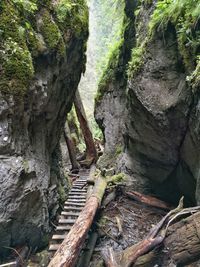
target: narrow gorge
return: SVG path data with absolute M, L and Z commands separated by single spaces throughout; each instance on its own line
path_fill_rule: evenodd
M 199 216 L 200 194 L 200 18 L 200 5 L 198 0 L 24 0 L 0 0 L 0 7 L 0 204 L 0 266 L 56 266 L 98 267 L 105 266 L 116 267 L 137 266 L 148 267 L 200 266 Z M 98 192 L 98 209 L 89 233 L 98 232 L 88 265 L 81 260 L 81 251 L 77 265 L 49 265 L 50 259 L 48 247 L 59 220 L 58 216 L 65 208 L 65 202 L 70 196 L 70 189 L 77 191 L 75 184 L 79 184 L 79 176 L 86 194 L 92 184 L 95 189 L 88 195 L 86 205 Z M 175 216 L 165 220 L 158 230 L 163 239 L 154 250 L 150 249 L 137 257 L 147 256 L 143 262 L 130 257 L 131 245 L 140 244 L 147 237 L 157 240 L 155 236 L 148 235 L 152 226 L 157 226 L 170 209 Z M 25 261 L 16 265 L 2 265 L 17 257 L 18 251 L 26 245 L 30 252 Z M 89 176 L 88 189 L 84 188 L 85 178 L 84 170 Z M 176 206 L 184 212 L 176 217 Z M 186 241 L 180 229 L 185 226 Z M 35 264 L 34 259 L 38 253 L 42 255 Z M 96 189 L 100 180 L 103 185 L 101 189 Z M 194 227 L 197 234 L 189 235 Z M 92 182 L 89 174 L 88 169 L 92 170 Z M 134 193 L 138 201 L 132 200 Z M 160 228 L 164 225 L 166 232 Z M 82 106 L 82 100 L 86 110 Z M 94 138 L 90 134 L 90 128 Z

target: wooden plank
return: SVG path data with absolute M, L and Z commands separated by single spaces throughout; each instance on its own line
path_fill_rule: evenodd
M 60 218 L 59 220 L 59 224 L 74 224 L 76 220 L 77 219 L 66 219 Z
M 52 240 L 64 240 L 64 239 L 66 235 L 62 234 L 64 235 L 54 235 L 52 236 Z
M 86 205 L 83 203 L 78 203 L 66 201 L 65 204 L 66 205 L 75 206 L 79 207 L 83 207 Z
M 61 215 L 66 216 L 79 216 L 79 213 L 77 212 L 67 212 L 63 211 L 62 210 Z
M 64 210 L 66 210 L 70 211 L 68 210 L 73 211 L 81 211 L 82 209 L 82 207 L 74 207 L 68 206 L 64 206 Z
M 71 225 L 60 225 L 56 227 L 56 231 L 70 231 L 71 229 Z
M 51 251 L 57 251 L 60 245 L 61 244 L 52 244 L 50 245 L 48 250 Z

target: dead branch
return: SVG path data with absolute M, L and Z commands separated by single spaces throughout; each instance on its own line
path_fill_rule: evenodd
M 124 189 L 123 193 L 128 197 L 131 199 L 133 199 L 146 205 L 162 209 L 167 210 L 171 210 L 172 208 L 173 207 L 169 204 L 163 201 L 151 196 L 145 195 L 135 191 L 125 191 Z

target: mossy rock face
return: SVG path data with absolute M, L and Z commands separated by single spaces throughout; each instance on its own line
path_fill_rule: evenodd
M 0 47 L 0 65 L 2 69 L 1 74 L 0 91 L 8 93 L 12 93 L 15 95 L 23 95 L 29 83 L 30 79 L 32 79 L 34 72 L 32 58 L 25 41 L 24 34 L 23 30 L 20 24 L 20 16 L 18 11 L 15 6 L 10 3 L 2 2 L 0 8 L 0 34 L 1 38 Z
M 72 0 L 64 1 L 60 1 L 56 4 L 49 0 L 37 1 L 39 0 L 28 0 L 25 2 L 17 0 L 2 0 L 0 4 L 0 73 L 1 77 L 0 86 L 0 91 L 4 93 L 20 97 L 23 97 L 27 92 L 36 71 L 35 59 L 42 54 L 55 53 L 57 59 L 59 60 L 66 56 L 67 47 L 69 40 L 74 37 L 86 40 L 86 37 L 88 33 L 88 11 L 87 6 L 84 0 L 79 0 L 78 3 Z M 60 12 L 64 12 L 68 9 L 65 17 L 60 17 Z

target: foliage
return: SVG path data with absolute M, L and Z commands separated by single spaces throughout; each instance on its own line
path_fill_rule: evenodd
M 124 173 L 119 173 L 113 176 L 111 176 L 109 177 L 108 175 L 107 180 L 107 181 L 109 185 L 112 184 L 116 184 L 126 180 L 127 177 L 126 176 Z
M 121 49 L 123 42 L 123 38 L 121 38 L 121 40 L 113 45 L 112 49 L 109 54 L 109 60 L 107 65 L 103 72 L 98 86 L 98 91 L 95 100 L 96 103 L 100 101 L 103 95 L 107 88 L 109 82 L 115 78 L 115 74 L 117 71 L 118 66 L 119 62 L 119 57 Z
M 131 59 L 128 64 L 128 74 L 129 78 L 134 76 L 140 69 L 144 61 L 144 58 L 146 49 L 147 39 L 145 39 L 140 45 L 138 41 L 137 44 L 132 50 Z
M 107 64 L 109 60 L 111 51 L 120 41 L 121 37 L 121 30 L 124 17 L 124 0 L 89 0 L 90 11 L 90 33 L 88 45 L 87 58 L 87 66 L 86 71 L 80 82 L 79 86 L 79 90 L 84 103 L 86 108 L 86 112 L 89 117 L 93 117 L 94 105 L 94 100 L 98 85 Z
M 26 0 L 12 0 L 12 1 L 16 6 L 17 8 L 23 12 L 27 13 L 28 15 L 28 13 L 33 14 L 38 8 L 37 9 L 37 5 L 34 1 Z
M 93 137 L 101 141 L 103 141 L 103 134 L 101 130 L 96 122 L 94 118 L 90 118 L 89 121 L 90 126 L 92 133 Z
M 186 68 L 190 71 L 194 68 L 194 66 L 196 59 L 196 55 L 200 47 L 200 32 L 199 28 L 200 10 L 200 4 L 198 0 L 159 0 L 157 3 L 156 8 L 152 16 L 150 24 L 150 34 L 153 35 L 157 28 L 159 30 L 165 31 L 170 22 L 175 27 L 177 34 L 177 38 L 180 52 L 183 57 Z
M 197 56 L 196 68 L 192 73 L 191 75 L 187 77 L 187 79 L 191 84 L 194 91 L 198 88 L 200 87 L 200 56 Z
M 75 34 L 78 35 L 85 33 L 87 34 L 88 24 L 88 9 L 85 0 L 62 0 L 58 1 L 55 7 L 56 14 L 59 22 L 62 29 L 67 29 L 69 28 L 74 31 Z

